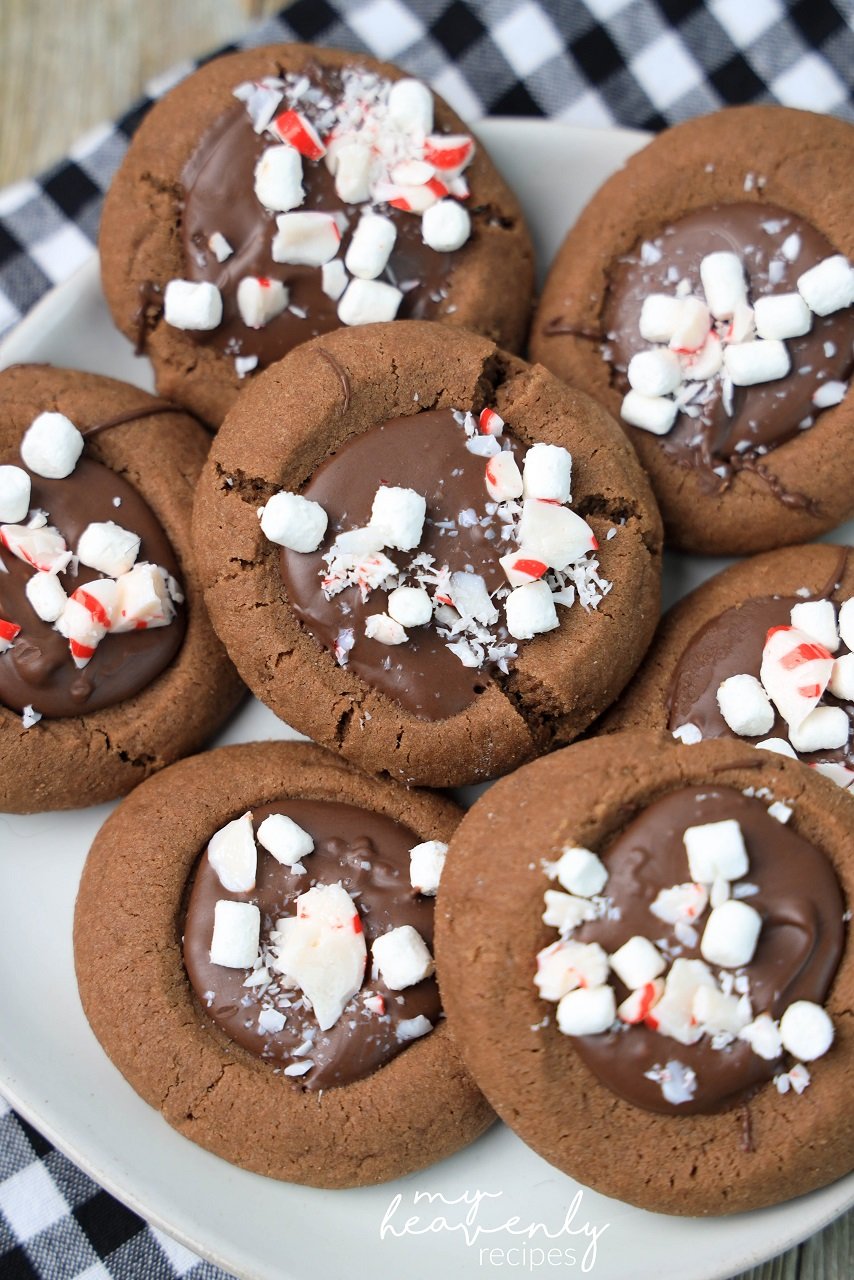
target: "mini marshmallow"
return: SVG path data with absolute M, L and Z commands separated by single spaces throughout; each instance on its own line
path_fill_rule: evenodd
M 346 203 L 360 204 L 368 200 L 371 194 L 370 183 L 370 174 L 372 162 L 371 149 L 361 142 L 348 142 L 334 148 L 330 153 L 334 157 L 335 187 L 337 196 Z
M 414 846 L 410 851 L 410 882 L 415 891 L 425 896 L 436 896 L 448 849 L 447 843 L 439 840 L 429 840 Z
M 400 290 L 391 285 L 381 281 L 355 279 L 350 282 L 340 300 L 337 312 L 338 317 L 342 324 L 351 326 L 359 324 L 390 321 L 395 318 L 403 296 Z
M 724 1033 L 735 1036 L 750 1023 L 752 1016 L 748 999 L 733 994 L 727 995 L 713 987 L 698 987 L 695 994 L 692 1007 L 693 1016 L 706 1034 L 713 1035 Z
M 703 347 L 711 327 L 711 319 L 708 307 L 699 299 L 691 295 L 681 300 L 682 304 L 679 315 L 679 322 L 669 342 L 670 349 L 680 354 L 695 352 Z
M 608 966 L 607 953 L 596 943 L 588 944 L 566 939 L 562 939 L 539 951 L 534 982 L 542 999 L 558 1001 L 569 992 L 581 988 L 594 988 L 607 982 Z
M 747 295 L 745 275 L 741 259 L 733 252 L 721 251 L 706 255 L 700 262 L 700 275 L 706 302 L 711 313 L 717 320 L 730 319 L 738 306 L 746 303 Z
M 854 702 L 854 653 L 849 653 L 837 659 L 834 662 L 828 687 L 830 692 L 836 697 L 847 702 Z
M 22 468 L 12 465 L 2 465 L 0 469 L 0 523 L 16 524 L 25 520 L 29 509 L 31 490 L 31 481 L 29 475 Z
M 492 601 L 483 578 L 477 574 L 456 571 L 450 575 L 449 595 L 453 606 L 464 619 L 473 619 L 486 625 L 491 625 L 498 621 L 499 613 Z
M 257 905 L 225 899 L 216 902 L 214 910 L 214 925 L 210 951 L 211 963 L 225 967 L 243 969 L 250 968 L 257 958 L 260 938 L 260 911 Z
M 812 311 L 822 317 L 841 309 L 851 306 L 854 301 L 854 270 L 843 255 L 835 255 L 822 261 L 799 277 L 797 283 L 798 291 Z
M 797 628 L 782 626 L 769 630 L 763 648 L 760 678 L 766 691 L 790 729 L 800 724 L 817 705 L 829 681 L 834 660 L 829 651 Z
M 531 554 L 545 561 L 549 567 L 561 570 L 590 551 L 599 547 L 592 529 L 587 522 L 568 508 L 537 499 L 525 498 L 522 504 L 522 513 L 517 530 L 519 544 L 529 550 Z
M 769 738 L 755 744 L 756 748 L 766 750 L 795 759 L 797 755 L 790 743 L 783 739 L 779 738 Z
M 691 722 L 687 722 L 672 731 L 673 738 L 679 741 L 684 745 L 694 745 L 703 740 L 703 735 L 699 727 Z
M 374 213 L 364 213 L 361 218 L 353 235 L 345 257 L 345 266 L 351 275 L 366 280 L 372 280 L 381 275 L 386 266 L 396 239 L 396 227 L 390 218 Z
M 283 311 L 288 304 L 289 293 L 282 282 L 265 277 L 248 276 L 241 279 L 238 285 L 236 293 L 237 306 L 243 323 L 254 329 L 260 329 Z
M 635 935 L 610 956 L 610 966 L 623 984 L 631 990 L 639 988 L 659 977 L 666 967 L 664 958 L 652 942 L 642 935 Z
M 176 612 L 170 596 L 165 572 L 157 566 L 146 562 L 136 563 L 130 572 L 121 575 L 116 581 L 116 601 L 113 617 L 113 633 L 119 633 L 142 629 L 152 629 L 170 624 Z
M 207 853 L 208 861 L 224 888 L 231 892 L 242 893 L 251 892 L 255 887 L 257 871 L 257 854 L 251 811 L 228 823 L 213 835 L 208 844 Z
M 262 532 L 270 541 L 294 551 L 306 553 L 315 551 L 323 540 L 328 524 L 327 514 L 319 504 L 298 494 L 283 491 L 272 496 L 261 510 L 260 521 Z
M 819 706 L 809 713 L 798 726 L 790 726 L 789 735 L 792 745 L 796 751 L 805 753 L 822 750 L 834 750 L 847 746 L 850 730 L 850 722 L 844 709 L 840 707 Z
M 635 1025 L 646 1020 L 648 1016 L 664 995 L 665 985 L 664 980 L 657 978 L 632 991 L 616 1010 L 619 1020 L 630 1025 Z
M 701 955 L 710 963 L 725 968 L 738 968 L 752 961 L 762 924 L 762 917 L 756 910 L 743 901 L 730 899 L 711 910 L 700 944 Z
M 678 388 L 683 379 L 682 370 L 679 357 L 675 352 L 663 347 L 651 350 L 639 352 L 632 356 L 629 362 L 627 374 L 630 386 L 641 395 L 650 398 L 665 396 Z
M 311 835 L 285 814 L 271 814 L 264 819 L 258 828 L 257 840 L 280 864 L 293 867 L 314 851 L 314 841 Z
M 767 1014 L 761 1014 L 737 1033 L 738 1039 L 748 1043 L 753 1052 L 765 1060 L 772 1061 L 780 1056 L 782 1051 L 782 1043 L 778 1027 L 774 1020 Z
M 561 446 L 542 443 L 536 443 L 527 450 L 523 462 L 523 490 L 525 497 L 529 498 L 566 503 L 570 501 L 570 495 L 572 458 L 568 450 Z
M 582 847 L 574 846 L 564 850 L 561 856 L 553 866 L 551 875 L 569 892 L 584 898 L 589 898 L 601 893 L 608 879 L 607 869 L 596 854 Z
M 596 907 L 586 899 L 554 890 L 546 890 L 544 897 L 546 908 L 541 919 L 545 924 L 557 928 L 562 935 L 566 935 L 582 923 L 596 918 L 597 912 Z
M 321 1031 L 327 1030 L 337 1022 L 349 1002 L 363 984 L 367 952 L 361 920 L 354 902 L 342 884 L 318 884 L 297 898 L 297 916 L 279 920 L 271 937 L 273 945 L 273 967 L 301 989 L 310 1002 Z
M 830 599 L 804 601 L 793 606 L 790 613 L 791 625 L 833 653 L 839 647 L 839 635 L 837 627 L 835 606 Z
M 410 551 L 417 547 L 421 539 L 426 511 L 426 499 L 412 489 L 395 486 L 380 485 L 373 500 L 371 512 L 370 527 L 382 535 L 386 546 L 402 551 Z
M 396 1027 L 396 1036 L 399 1041 L 404 1042 L 419 1038 L 429 1033 L 433 1027 L 426 1015 L 418 1015 L 413 1018 L 400 1020 Z
M 422 213 L 422 239 L 427 246 L 438 252 L 454 252 L 463 246 L 471 235 L 471 219 L 466 209 L 454 199 L 442 199 Z
M 500 502 L 520 497 L 523 492 L 523 478 L 512 452 L 506 451 L 497 453 L 487 461 L 485 469 L 485 483 L 488 494 L 493 501 Z
M 823 1007 L 810 1001 L 800 1000 L 788 1006 L 780 1020 L 780 1035 L 783 1047 L 796 1058 L 805 1061 L 812 1061 L 824 1055 L 832 1045 L 834 1038 L 834 1029 L 832 1021 Z
M 390 122 L 403 131 L 418 136 L 429 134 L 433 126 L 433 101 L 431 91 L 420 81 L 409 77 L 393 82 L 389 90 L 387 102 L 387 117 Z
M 338 301 L 345 290 L 349 281 L 343 262 L 336 258 L 331 261 L 323 263 L 321 272 L 322 286 L 323 293 L 334 301 Z
M 51 479 L 67 478 L 74 470 L 84 447 L 84 438 L 71 421 L 61 413 L 46 412 L 37 416 L 24 434 L 20 448 L 21 457 L 26 467 L 37 475 Z
M 607 985 L 571 991 L 561 999 L 557 1009 L 557 1026 L 563 1034 L 576 1036 L 598 1034 L 607 1031 L 616 1018 L 615 996 L 612 988 Z
M 302 159 L 298 151 L 290 145 L 284 144 L 270 147 L 263 152 L 255 166 L 254 186 L 255 194 L 262 205 L 269 210 L 285 212 L 296 208 L 303 202 L 305 193 L 302 183 Z
M 718 686 L 716 697 L 722 717 L 733 732 L 741 736 L 754 737 L 769 732 L 774 724 L 775 714 L 767 695 L 758 679 L 748 674 L 740 674 L 729 677 Z
M 428 947 L 416 929 L 409 924 L 392 929 L 374 940 L 371 949 L 373 962 L 385 983 L 391 990 L 398 991 L 412 986 L 430 976 L 434 970 L 434 963 Z
M 365 620 L 365 628 L 364 633 L 367 638 L 382 644 L 393 646 L 407 642 L 409 636 L 401 624 L 385 613 L 370 614 Z
M 644 1020 L 652 1029 L 671 1037 L 686 1046 L 697 1042 L 702 1036 L 702 1029 L 697 1025 L 693 1015 L 693 1004 L 697 990 L 701 987 L 716 988 L 716 983 L 707 965 L 701 961 L 677 958 L 673 963 L 666 977 L 664 994 Z
M 66 593 L 55 574 L 38 571 L 26 581 L 25 590 L 28 599 L 38 617 L 45 622 L 55 622 L 63 613 L 67 598 Z
M 812 324 L 812 313 L 804 300 L 799 293 L 767 295 L 757 298 L 754 308 L 756 333 L 760 338 L 784 340 L 804 335 L 810 331 Z
M 5 547 L 17 558 L 22 560 L 38 570 L 51 573 L 59 573 L 65 569 L 73 557 L 73 553 L 67 548 L 64 540 L 59 532 L 51 526 L 34 524 L 30 526 L 0 524 L 0 545 Z
M 669 343 L 679 324 L 682 310 L 683 300 L 672 296 L 660 294 L 652 294 L 644 298 L 639 321 L 640 336 L 647 341 L 657 343 Z
M 416 627 L 425 625 L 432 620 L 432 603 L 428 592 L 423 588 L 401 586 L 393 590 L 389 595 L 387 601 L 387 609 L 389 616 L 403 627 Z
M 505 574 L 511 586 L 516 587 L 540 579 L 546 574 L 548 566 L 544 561 L 529 554 L 523 547 L 519 552 L 509 554 L 499 559 L 499 563 Z
M 167 283 L 164 293 L 164 319 L 169 326 L 187 331 L 211 331 L 221 323 L 223 307 L 220 291 L 213 283 L 203 281 L 197 282 L 174 279 Z
M 630 425 L 657 435 L 666 435 L 672 428 L 678 413 L 678 407 L 674 401 L 665 397 L 647 397 L 631 389 L 623 399 L 620 412 L 621 418 Z
M 514 639 L 526 640 L 559 627 L 559 621 L 552 593 L 546 582 L 540 580 L 527 583 L 512 590 L 505 600 L 506 620 L 507 630 Z
M 214 232 L 208 239 L 208 246 L 218 262 L 226 261 L 234 252 L 233 248 L 224 236 L 219 232 Z
M 656 898 L 650 905 L 650 911 L 659 919 L 669 924 L 684 923 L 689 924 L 700 917 L 705 910 L 708 903 L 708 892 L 704 885 L 699 883 L 687 883 L 660 890 Z
M 747 852 L 739 823 L 734 818 L 687 828 L 683 836 L 692 880 L 710 886 L 719 876 L 731 881 L 746 874 L 749 867 Z
M 849 598 L 841 604 L 838 617 L 838 626 L 839 634 L 842 640 L 850 650 L 854 651 L 854 598 Z
M 735 386 L 749 386 L 775 380 L 783 377 L 790 371 L 790 358 L 787 348 L 780 340 L 761 339 L 747 342 L 729 344 L 724 349 L 723 362 L 726 372 Z
M 111 577 L 118 577 L 130 571 L 138 557 L 141 541 L 139 536 L 111 521 L 90 523 L 81 534 L 77 546 L 77 555 L 81 563 Z
M 271 252 L 274 262 L 297 265 L 324 266 L 338 253 L 341 237 L 337 224 L 330 214 L 317 211 L 302 211 L 281 214 L 277 218 L 277 233 L 273 239 Z M 343 265 L 338 269 L 343 275 Z M 338 295 L 343 291 L 343 283 Z

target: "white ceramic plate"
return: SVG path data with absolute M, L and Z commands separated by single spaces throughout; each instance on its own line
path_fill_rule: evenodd
M 74 979 L 71 941 L 73 904 L 85 854 L 110 806 L 90 810 L 28 817 L 0 816 L 0 1085 L 10 1102 L 53 1142 L 125 1203 L 202 1255 L 240 1276 L 260 1280 L 340 1280 L 343 1258 L 357 1259 L 379 1280 L 469 1279 L 491 1270 L 536 1276 L 569 1266 L 603 1280 L 705 1280 L 732 1275 L 795 1244 L 854 1204 L 854 1176 L 778 1208 L 714 1221 L 671 1218 L 642 1212 L 579 1187 L 528 1150 L 502 1125 L 454 1158 L 393 1185 L 342 1192 L 326 1192 L 278 1183 L 232 1167 L 179 1136 L 132 1091 L 102 1052 L 83 1016 Z M 496 120 L 483 122 L 477 130 L 522 200 L 535 236 L 541 268 L 550 261 L 565 232 L 600 182 L 642 144 L 645 136 L 627 131 L 593 131 L 539 122 Z M 151 372 L 112 327 L 102 298 L 95 260 L 42 301 L 5 342 L 0 362 L 43 361 L 118 376 L 150 390 Z M 235 718 L 219 743 L 296 736 L 261 705 L 253 702 Z M 669 557 L 666 590 L 669 603 L 725 563 Z M 613 1151 L 614 1160 L 632 1161 L 633 1151 Z M 850 524 L 835 537 L 854 543 Z

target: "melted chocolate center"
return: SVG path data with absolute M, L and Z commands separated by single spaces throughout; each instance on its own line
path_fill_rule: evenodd
M 762 927 L 753 961 L 741 971 L 749 977 L 749 995 L 754 1017 L 766 1012 L 777 1020 L 795 999 L 823 1003 L 838 966 L 844 942 L 843 899 L 829 858 L 792 830 L 769 815 L 761 802 L 727 788 L 684 788 L 661 797 L 641 813 L 602 855 L 609 877 L 605 891 L 619 912 L 618 919 L 602 919 L 580 927 L 572 936 L 586 943 L 597 942 L 611 954 L 635 934 L 666 942 L 671 953 L 687 959 L 701 959 L 699 943 L 708 913 L 698 921 L 696 947 L 680 947 L 671 926 L 662 922 L 648 910 L 661 889 L 690 880 L 683 835 L 687 827 L 734 818 L 740 823 L 750 863 L 744 882 L 757 887 L 757 892 L 744 900 L 762 915 Z M 780 1070 L 780 1059 L 768 1062 L 739 1040 L 715 1050 L 708 1035 L 688 1047 L 641 1024 L 594 1036 L 574 1038 L 577 1053 L 598 1078 L 615 1093 L 638 1107 L 662 1113 L 711 1112 L 733 1103 Z M 675 1059 L 696 1073 L 696 1092 L 690 1101 L 672 1105 L 664 1099 L 660 1085 L 644 1075 Z M 629 994 L 613 973 L 618 1003 Z
M 244 986 L 249 971 L 211 964 L 210 950 L 216 901 L 226 899 L 259 905 L 262 945 L 279 918 L 296 914 L 296 898 L 317 884 L 342 883 L 357 904 L 368 949 L 375 938 L 399 926 L 412 925 L 433 952 L 433 899 L 420 896 L 410 887 L 409 851 L 420 839 L 405 826 L 385 816 L 343 803 L 286 799 L 252 810 L 255 831 L 266 816 L 284 812 L 312 836 L 316 848 L 304 858 L 305 873 L 297 874 L 260 847 L 256 889 L 243 895 L 225 890 L 204 852 L 198 862 L 184 924 L 184 961 L 193 989 L 206 1012 L 228 1037 L 252 1053 L 278 1064 L 312 1062 L 311 1069 L 295 1078 L 303 1088 L 318 1089 L 350 1083 L 372 1073 L 410 1044 L 400 1024 L 421 1015 L 435 1025 L 442 1013 L 436 979 L 428 978 L 399 992 L 390 990 L 380 978 L 372 980 L 369 954 L 364 985 L 332 1028 L 322 1033 L 312 1012 L 305 1008 L 299 988 L 287 988 L 280 976 L 270 969 L 274 985 L 266 990 Z M 287 1018 L 281 1031 L 272 1033 L 259 1027 L 259 1014 L 264 1009 L 277 1009 Z M 381 995 L 386 1009 L 380 1014 L 365 1005 L 364 996 Z
M 20 713 L 28 704 L 46 717 L 59 718 L 81 715 L 123 702 L 148 686 L 172 662 L 183 640 L 186 624 L 185 607 L 176 604 L 176 615 L 168 626 L 104 636 L 88 664 L 78 671 L 70 654 L 68 640 L 39 618 L 26 597 L 25 587 L 34 572 L 31 566 L 4 550 L 1 559 L 8 572 L 0 572 L 0 617 L 18 624 L 22 629 L 11 648 L 0 654 L 0 703 Z M 90 523 L 113 521 L 142 538 L 136 563 L 152 562 L 180 580 L 180 568 L 168 539 L 157 518 L 137 491 L 115 471 L 86 457 L 79 462 L 71 478 L 52 480 L 30 473 L 32 487 L 30 509 L 47 511 L 48 523 L 60 531 L 70 549 L 75 549 L 80 536 Z M 70 569 L 57 575 L 67 594 L 104 575 L 81 564 L 75 576 Z M 22 466 L 20 459 L 9 459 L 13 465 Z

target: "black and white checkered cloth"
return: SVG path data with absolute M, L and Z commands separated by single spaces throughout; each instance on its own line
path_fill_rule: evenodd
M 854 119 L 854 0 L 468 0 L 297 0 L 282 15 L 256 28 L 241 45 L 297 40 L 361 50 L 398 63 L 433 86 L 468 121 L 487 115 L 543 116 L 578 125 L 606 127 L 616 125 L 653 130 L 728 104 L 770 101 Z M 140 1220 L 103 1191 L 0 1101 L 0 1278 L 10 1280 L 219 1280 L 225 1274 Z M 0 332 L 12 326 L 53 286 L 68 278 L 93 252 L 103 195 L 134 131 L 150 103 L 195 67 L 187 62 L 147 85 L 147 96 L 117 122 L 95 129 L 49 172 L 0 191 Z

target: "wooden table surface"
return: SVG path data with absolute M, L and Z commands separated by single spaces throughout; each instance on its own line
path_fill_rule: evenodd
M 184 59 L 196 57 L 243 34 L 255 18 L 284 7 L 281 0 L 0 0 L 0 187 L 39 172 L 66 153 L 70 145 L 92 127 L 121 113 L 139 96 L 146 81 Z M 850 1280 L 854 1275 L 854 1210 L 822 1232 L 773 1261 L 744 1273 L 738 1280 Z M 80 75 L 81 68 L 99 67 L 99 76 Z

